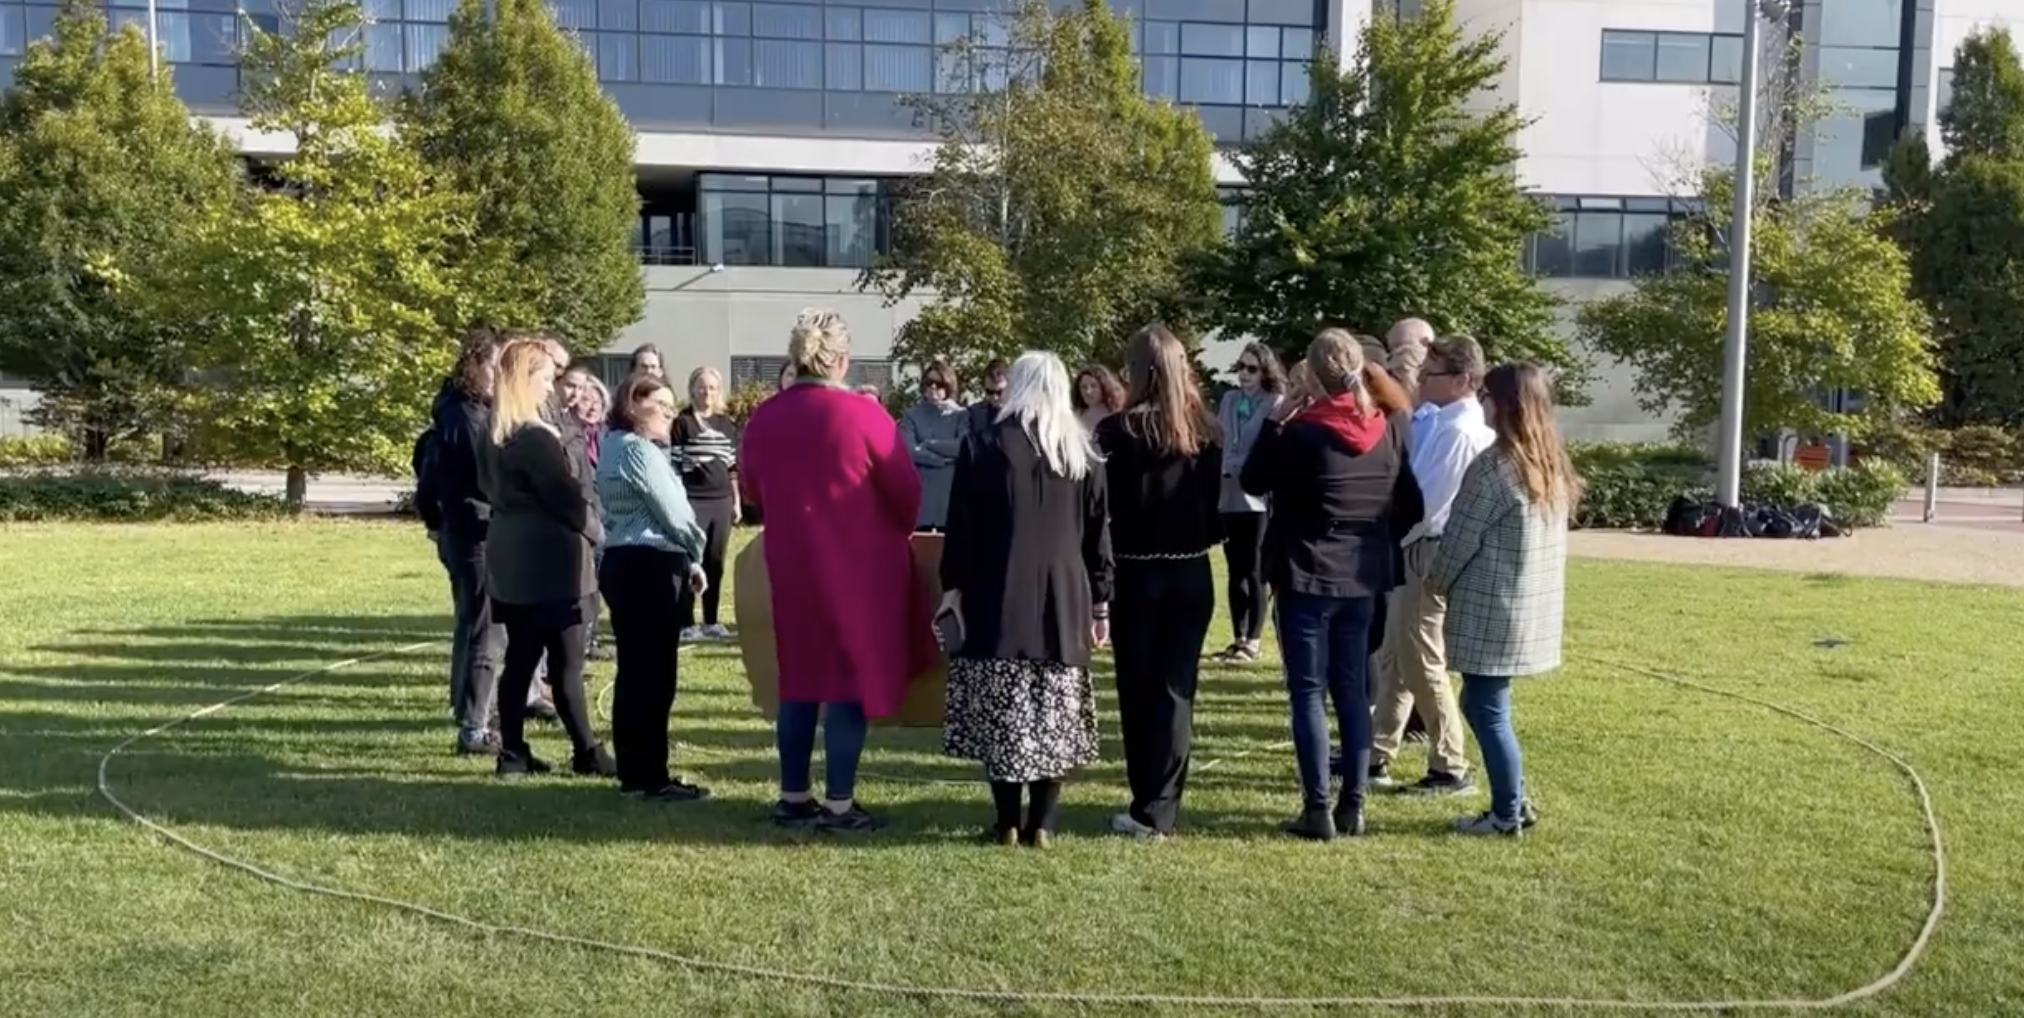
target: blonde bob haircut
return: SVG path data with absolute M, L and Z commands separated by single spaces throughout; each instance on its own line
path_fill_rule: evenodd
M 791 333 L 787 355 L 798 376 L 807 376 L 833 381 L 841 380 L 847 369 L 851 342 L 848 327 L 841 315 L 831 309 L 808 309 L 799 314 Z
M 541 415 L 549 394 L 536 380 L 544 369 L 548 372 L 551 386 L 556 368 L 550 352 L 540 339 L 523 339 L 509 341 L 500 355 L 493 397 L 491 436 L 494 444 L 503 445 L 510 436 L 524 426 L 548 426 Z
M 711 366 L 705 365 L 698 367 L 691 372 L 687 381 L 687 392 L 691 409 L 699 416 L 708 416 L 722 413 L 725 409 L 726 401 L 725 385 L 721 373 Z M 717 392 L 713 401 L 706 406 L 698 395 L 701 385 L 707 379 L 714 379 L 717 383 Z

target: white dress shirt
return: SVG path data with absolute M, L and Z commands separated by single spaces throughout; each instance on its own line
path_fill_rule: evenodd
M 1464 474 L 1471 462 L 1494 443 L 1495 433 L 1487 424 L 1480 402 L 1473 395 L 1438 408 L 1430 404 L 1418 408 L 1412 418 L 1411 466 L 1423 496 L 1425 518 L 1402 542 L 1409 545 L 1423 538 L 1438 538 L 1443 532 Z

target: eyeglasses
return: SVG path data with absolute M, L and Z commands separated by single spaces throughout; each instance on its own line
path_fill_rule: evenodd
M 1239 363 L 1236 369 L 1239 373 L 1248 374 L 1254 374 L 1259 373 L 1261 369 L 1257 364 L 1251 363 Z

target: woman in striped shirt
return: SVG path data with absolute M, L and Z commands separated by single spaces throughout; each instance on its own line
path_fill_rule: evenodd
M 731 535 L 740 510 L 735 481 L 739 432 L 737 424 L 725 414 L 725 385 L 717 369 L 703 365 L 691 373 L 688 381 L 689 403 L 676 420 L 672 435 L 673 457 L 682 478 L 694 514 L 706 538 L 700 563 L 708 584 L 701 598 L 702 625 L 697 628 L 693 603 L 683 614 L 683 640 L 728 640 L 731 632 L 719 622 L 720 588 Z

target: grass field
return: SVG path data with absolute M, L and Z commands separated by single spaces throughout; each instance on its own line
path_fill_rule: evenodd
M 114 757 L 108 776 L 123 800 L 203 845 L 301 880 L 401 899 L 464 915 L 724 962 L 885 982 L 1022 991 L 1258 996 L 1504 995 L 1687 999 L 1827 997 L 1873 980 L 1897 962 L 1925 916 L 1934 866 L 1908 784 L 1881 759 L 1790 719 L 1602 665 L 1629 661 L 1809 710 L 1906 756 L 1930 781 L 1950 851 L 1951 902 L 1931 951 L 1896 990 L 1849 1013 L 1927 1018 L 2024 1014 L 2024 766 L 2012 743 L 2024 726 L 2024 593 L 1808 576 L 1585 562 L 1574 565 L 1567 671 L 1519 688 L 1519 722 L 1543 824 L 1523 843 L 1461 839 L 1442 832 L 1471 803 L 1379 800 L 1365 842 L 1293 843 L 1275 834 L 1297 799 L 1277 673 L 1269 666 L 1207 673 L 1184 839 L 1146 846 L 1099 834 L 1123 794 L 1114 723 L 1106 720 L 1106 759 L 1070 787 L 1058 849 L 1048 854 L 978 847 L 988 796 L 927 732 L 875 732 L 862 796 L 895 824 L 876 840 L 838 844 L 777 834 L 762 821 L 773 794 L 770 740 L 728 647 L 684 656 L 677 768 L 717 791 L 708 804 L 662 808 L 622 800 L 608 786 L 558 779 L 503 786 L 484 763 L 451 757 L 440 645 L 374 659 L 204 717 Z M 304 896 L 191 855 L 120 819 L 94 791 L 100 756 L 132 733 L 307 669 L 445 636 L 446 585 L 424 539 L 410 526 L 322 523 L 233 528 L 0 528 L 0 1015 L 334 1016 L 1199 1014 L 1216 1010 L 921 1000 L 690 971 L 667 962 L 468 931 L 377 906 Z M 1414 1013 L 1489 1017 L 1509 1009 L 1449 1005 Z M 561 756 L 560 732 L 542 730 L 536 748 Z

